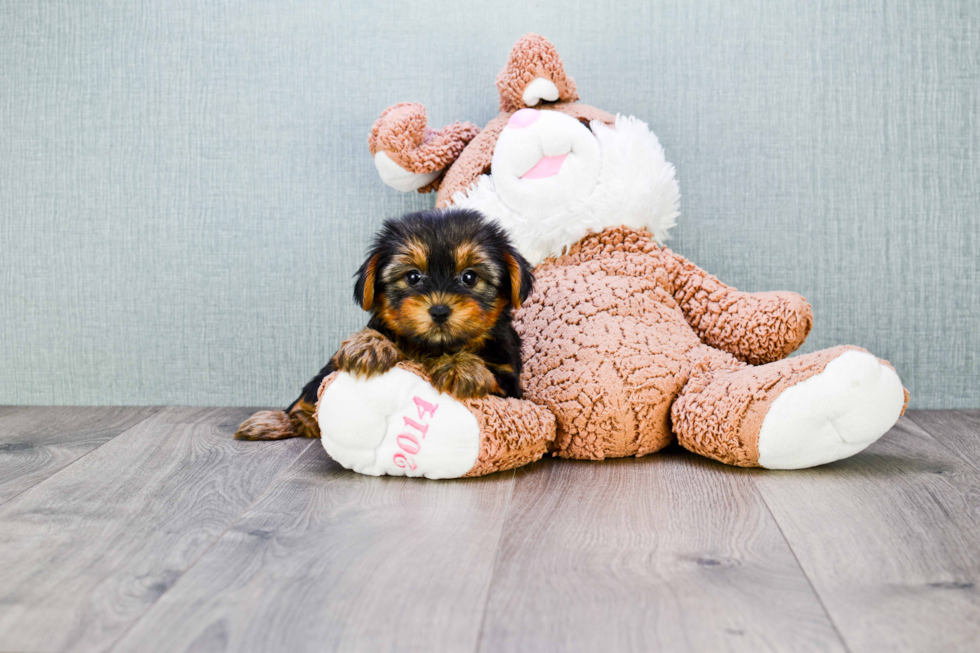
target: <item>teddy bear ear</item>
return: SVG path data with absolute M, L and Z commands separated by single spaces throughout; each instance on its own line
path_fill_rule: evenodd
M 404 192 L 412 191 L 427 192 L 437 189 L 445 169 L 453 163 L 465 147 L 481 131 L 471 123 L 457 122 L 438 130 L 428 127 L 425 107 L 417 103 L 406 102 L 392 106 L 385 110 L 374 124 L 368 140 L 369 149 L 382 180 L 391 187 Z
M 565 73 L 562 61 L 553 45 L 545 38 L 536 34 L 527 34 L 517 41 L 511 51 L 506 65 L 497 76 L 496 83 L 500 93 L 500 111 L 509 112 L 538 105 L 543 101 L 550 102 L 572 102 L 579 99 L 574 80 Z

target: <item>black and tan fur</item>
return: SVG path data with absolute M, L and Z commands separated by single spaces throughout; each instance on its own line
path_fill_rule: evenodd
M 422 362 L 437 388 L 458 398 L 480 397 L 489 394 L 520 398 L 521 342 L 512 325 L 512 314 L 528 296 L 533 282 L 530 266 L 511 244 L 505 233 L 473 210 L 452 209 L 414 213 L 385 222 L 356 276 L 354 300 L 372 315 L 366 328 L 344 341 L 329 363 L 304 387 L 301 394 L 286 411 L 263 411 L 252 416 L 239 427 L 236 439 L 271 440 L 293 437 L 320 437 L 313 415 L 321 382 L 330 373 L 341 370 L 362 378 L 382 374 L 404 359 Z

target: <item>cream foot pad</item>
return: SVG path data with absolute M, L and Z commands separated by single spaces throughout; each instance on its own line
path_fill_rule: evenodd
M 861 451 L 878 439 L 896 423 L 905 403 L 905 391 L 894 369 L 864 351 L 850 350 L 831 361 L 823 371 L 785 390 L 776 398 L 765 417 L 758 436 L 759 466 L 771 469 L 798 469 L 816 466 L 849 457 Z
M 529 402 L 493 397 L 462 402 L 435 390 L 424 377 L 402 367 L 397 367 L 382 375 L 368 379 L 357 379 L 346 373 L 334 373 L 326 379 L 321 387 L 316 417 L 326 452 L 344 467 L 363 474 L 423 477 L 437 479 L 480 475 L 524 464 L 541 457 L 554 437 L 554 419 L 550 412 Z

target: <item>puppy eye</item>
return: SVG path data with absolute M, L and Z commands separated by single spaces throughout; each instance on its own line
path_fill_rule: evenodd
M 421 280 L 422 276 L 420 272 L 416 270 L 412 270 L 404 276 L 406 283 L 410 286 L 414 286 L 418 284 Z
M 463 285 L 469 287 L 473 287 L 477 283 L 478 277 L 476 273 L 471 270 L 467 270 L 461 275 L 460 279 Z

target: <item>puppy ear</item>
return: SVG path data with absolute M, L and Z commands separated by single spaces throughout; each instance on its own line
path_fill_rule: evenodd
M 379 262 L 381 257 L 380 253 L 374 253 L 371 257 L 362 264 L 357 273 L 357 279 L 354 290 L 354 299 L 365 311 L 369 311 L 374 304 L 375 288 Z
M 519 253 L 513 252 L 505 252 L 503 256 L 508 272 L 510 278 L 511 288 L 511 303 L 514 310 L 519 309 L 523 301 L 527 299 L 531 291 L 534 280 L 530 265 Z

